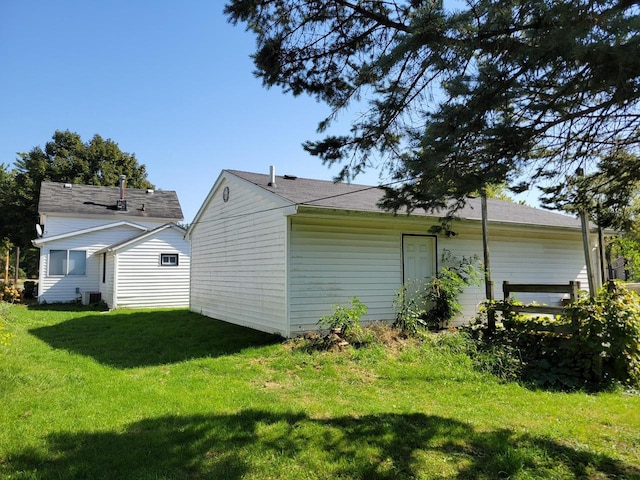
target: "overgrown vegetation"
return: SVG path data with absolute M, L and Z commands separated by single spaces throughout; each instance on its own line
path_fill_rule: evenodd
M 483 324 L 472 325 L 467 330 L 478 342 L 476 359 L 482 367 L 506 379 L 516 379 L 550 388 L 600 390 L 619 384 L 640 388 L 640 296 L 620 283 L 611 283 L 606 287 L 601 289 L 595 298 L 583 297 L 565 308 L 563 315 L 556 317 L 535 317 L 513 313 L 506 302 L 496 302 L 502 311 L 502 328 L 489 337 Z
M 323 330 L 325 335 L 314 334 L 314 333 L 307 334 L 307 339 L 312 341 L 313 348 L 322 349 L 331 349 L 335 347 L 343 347 L 349 345 L 361 346 L 370 343 L 373 339 L 371 331 L 367 331 L 362 327 L 361 320 L 368 310 L 367 306 L 356 297 L 352 297 L 350 305 L 334 305 L 334 309 L 331 314 L 320 318 L 318 324 Z
M 399 290 L 394 306 L 397 314 L 393 325 L 401 330 L 410 334 L 415 334 L 422 328 L 434 330 L 447 327 L 453 318 L 461 312 L 462 306 L 459 302 L 459 297 L 466 287 L 478 284 L 481 278 L 480 273 L 480 262 L 477 256 L 465 257 L 455 257 L 449 250 L 444 250 L 441 259 L 441 267 L 438 273 L 423 284 L 419 282 L 407 282 Z

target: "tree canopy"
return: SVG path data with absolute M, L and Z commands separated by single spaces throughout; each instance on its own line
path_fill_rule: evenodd
M 118 186 L 121 173 L 127 176 L 127 185 L 133 188 L 154 188 L 148 180 L 145 164 L 139 164 L 134 154 L 122 152 L 116 143 L 110 139 L 105 140 L 97 133 L 89 142 L 83 142 L 79 134 L 68 131 L 56 131 L 43 148 L 36 146 L 26 153 L 20 153 L 11 171 L 5 164 L 0 165 L 0 200 L 2 204 L 0 238 L 6 238 L 26 251 L 35 235 L 34 227 L 39 218 L 37 209 L 41 182 L 46 181 L 93 185 Z M 29 273 L 34 273 L 35 265 L 25 265 Z
M 640 52 L 640 3 L 636 0 L 583 0 L 561 1 L 535 0 L 469 0 L 455 3 L 455 10 L 436 0 L 336 0 L 299 2 L 294 0 L 230 0 L 225 9 L 231 23 L 243 22 L 256 36 L 255 73 L 266 86 L 277 86 L 294 95 L 309 94 L 331 106 L 333 114 L 319 123 L 319 130 L 327 135 L 323 140 L 304 143 L 304 148 L 327 164 L 341 163 L 340 180 L 349 179 L 373 165 L 389 171 L 398 184 L 389 188 L 383 206 L 391 209 L 423 207 L 429 209 L 463 205 L 468 194 L 492 184 L 507 183 L 517 192 L 537 183 L 559 184 L 579 166 L 590 172 L 597 167 L 598 159 L 615 155 L 620 149 L 637 156 L 639 144 Z M 353 121 L 349 135 L 328 135 L 326 130 L 339 113 L 364 106 L 365 112 Z M 639 176 L 637 165 L 630 162 L 626 174 Z

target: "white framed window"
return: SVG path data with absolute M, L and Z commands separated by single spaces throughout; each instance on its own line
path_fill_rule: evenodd
M 161 266 L 178 266 L 179 263 L 178 258 L 178 254 L 172 253 L 173 254 L 164 253 L 162 254 L 161 255 Z
M 49 276 L 86 275 L 86 251 L 82 250 L 50 250 L 49 255 Z

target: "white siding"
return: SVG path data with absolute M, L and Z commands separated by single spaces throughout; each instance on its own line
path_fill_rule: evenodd
M 150 237 L 123 248 L 117 252 L 117 277 L 118 281 L 117 296 L 115 303 L 116 307 L 181 307 L 188 306 L 189 300 L 189 279 L 190 261 L 189 242 L 183 238 L 183 234 L 172 228 L 162 230 Z M 160 264 L 160 257 L 162 253 L 178 254 L 178 266 L 164 266 Z M 113 273 L 113 255 L 109 255 L 111 259 Z
M 407 225 L 403 231 L 401 223 L 389 218 L 385 221 L 305 218 L 296 216 L 292 218 L 292 226 L 290 236 L 290 304 L 291 334 L 293 335 L 316 329 L 319 318 L 332 312 L 335 305 L 349 303 L 352 297 L 357 297 L 369 307 L 365 320 L 392 320 L 394 316 L 392 303 L 398 290 L 402 284 L 402 233 L 427 234 L 430 224 Z
M 44 238 L 83 230 L 104 225 L 107 225 L 121 221 L 127 221 L 144 227 L 150 229 L 160 226 L 168 222 L 168 219 L 151 220 L 139 217 L 128 217 L 123 215 L 105 216 L 98 218 L 81 218 L 47 215 L 43 235 Z
M 503 281 L 514 283 L 533 283 L 566 284 L 570 281 L 579 281 L 583 290 L 588 288 L 581 233 L 577 231 L 548 230 L 519 227 L 498 227 L 489 225 L 489 244 L 491 267 L 491 277 L 494 284 L 494 297 L 499 300 L 503 298 L 502 287 Z M 454 225 L 453 229 L 460 234 L 450 239 L 442 239 L 439 244 L 439 249 L 449 249 L 456 255 L 470 256 L 476 254 L 482 261 L 483 251 L 480 225 L 467 225 L 458 228 Z M 480 287 L 468 287 L 460 298 L 464 314 L 455 323 L 467 322 L 475 317 L 478 305 L 486 299 L 484 281 Z M 526 303 L 533 302 L 555 306 L 559 306 L 562 294 L 515 294 L 517 299 Z
M 107 254 L 106 261 L 106 272 L 104 276 L 106 282 L 102 283 L 102 269 L 100 272 L 100 291 L 103 299 L 111 309 L 114 303 L 114 257 L 115 256 Z M 101 266 L 102 264 L 102 258 L 99 259 Z
M 402 283 L 402 234 L 427 234 L 431 223 L 427 220 L 398 218 L 372 219 L 319 218 L 296 216 L 291 219 L 289 275 L 291 335 L 316 328 L 319 317 L 331 313 L 335 304 L 349 303 L 351 297 L 356 296 L 369 307 L 365 320 L 392 320 L 395 314 L 392 307 L 396 294 Z M 580 232 L 563 232 L 540 229 L 490 227 L 490 245 L 493 277 L 497 298 L 502 298 L 502 281 L 507 280 L 513 283 L 565 283 L 576 279 L 586 286 L 585 268 Z M 437 254 L 439 262 L 444 249 L 448 249 L 456 256 L 476 255 L 482 260 L 481 227 L 477 224 L 454 224 L 453 229 L 459 234 L 452 238 L 437 238 Z M 477 305 L 484 300 L 484 285 L 467 288 L 460 298 L 464 311 L 457 324 L 475 317 Z M 559 297 L 546 295 L 535 298 L 541 303 L 557 304 Z M 529 301 L 533 298 L 520 295 L 520 299 Z
M 210 317 L 282 335 L 288 335 L 286 299 L 286 218 L 276 201 L 270 201 L 240 181 L 221 181 L 191 233 L 192 266 L 191 270 L 190 309 Z M 228 202 L 223 201 L 222 192 L 225 185 L 231 188 Z
M 99 291 L 101 279 L 100 272 L 102 259 L 100 255 L 92 255 L 97 251 L 107 246 L 121 241 L 140 233 L 140 230 L 129 226 L 119 226 L 46 243 L 40 250 L 40 273 L 39 302 L 68 302 L 79 298 L 84 291 Z M 87 251 L 86 270 L 86 275 L 78 276 L 48 276 L 48 270 L 49 254 L 50 250 L 83 250 Z

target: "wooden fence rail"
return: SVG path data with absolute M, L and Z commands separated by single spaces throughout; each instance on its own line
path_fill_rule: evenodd
M 580 282 L 576 281 L 571 281 L 566 284 L 512 284 L 507 281 L 503 281 L 503 290 L 505 302 L 509 300 L 511 293 L 560 293 L 569 295 L 568 301 L 572 302 L 577 299 L 580 288 Z M 536 314 L 540 313 L 553 314 L 561 314 L 564 306 L 530 305 L 524 305 L 522 306 L 511 306 L 508 310 L 519 313 L 529 313 Z M 503 310 L 499 308 L 495 310 Z

